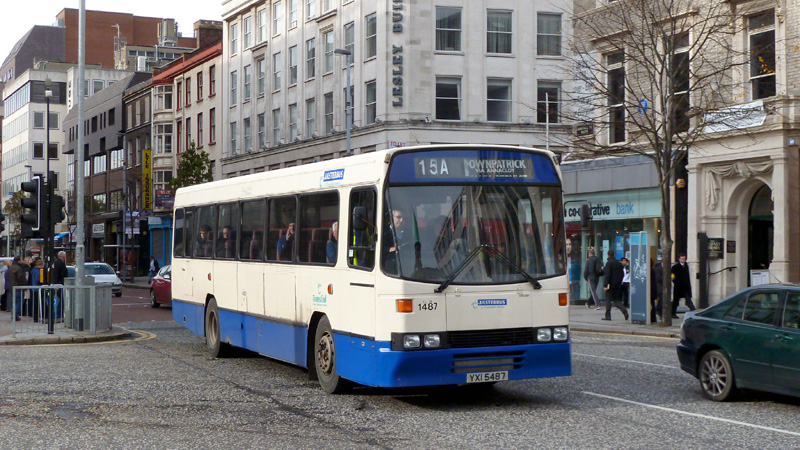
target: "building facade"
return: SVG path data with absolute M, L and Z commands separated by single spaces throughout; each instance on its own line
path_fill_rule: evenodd
M 468 1 L 372 2 L 361 0 L 286 0 L 274 1 L 230 0 L 223 2 L 224 37 L 222 69 L 217 80 L 224 99 L 220 138 L 224 143 L 221 174 L 224 178 L 348 155 L 346 132 L 347 57 L 336 49 L 349 52 L 353 104 L 351 154 L 369 152 L 390 147 L 432 143 L 484 142 L 547 147 L 545 120 L 549 118 L 551 134 L 566 134 L 570 129 L 560 113 L 562 94 L 569 89 L 565 76 L 570 63 L 565 53 L 570 24 L 562 19 L 569 14 L 571 2 L 543 5 L 526 1 Z

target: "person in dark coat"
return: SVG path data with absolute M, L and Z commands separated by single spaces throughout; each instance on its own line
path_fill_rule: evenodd
M 65 279 L 69 276 L 66 264 L 66 252 L 60 251 L 57 255 L 57 257 L 53 265 L 53 273 L 52 275 L 53 285 L 62 285 L 65 283 Z M 54 307 L 54 316 L 56 320 L 60 319 L 61 313 L 61 303 L 63 299 L 63 290 L 59 289 L 55 292 L 53 299 Z
M 9 289 L 13 293 L 13 287 L 17 286 L 21 287 L 27 285 L 28 276 L 23 267 L 22 257 L 18 256 L 14 258 L 14 259 L 10 268 L 8 277 L 10 286 Z M 19 290 L 15 293 L 11 294 L 13 299 L 13 307 L 15 316 L 14 320 L 19 321 L 21 316 L 24 292 Z
M 594 252 L 590 250 L 587 254 L 588 256 L 584 264 L 583 277 L 589 286 L 590 290 L 590 296 L 587 302 L 587 308 L 591 308 L 593 303 L 597 310 L 600 309 L 599 298 L 598 300 L 597 290 L 599 282 L 599 278 L 602 274 L 603 266 Z
M 685 254 L 680 254 L 677 263 L 673 265 L 671 269 L 673 288 L 672 314 L 672 318 L 678 318 L 677 313 L 677 309 L 681 298 L 685 299 L 686 306 L 692 311 L 696 309 L 692 301 L 692 294 L 689 269 Z
M 653 264 L 651 268 L 651 322 L 655 323 L 661 318 L 662 312 L 663 278 L 663 267 L 661 261 L 659 260 Z
M 604 275 L 604 289 L 606 292 L 606 312 L 603 320 L 611 320 L 612 303 L 616 307 L 622 312 L 626 322 L 629 318 L 627 310 L 622 303 L 622 285 L 624 274 L 623 266 L 615 257 L 615 251 L 611 249 L 608 253 L 608 259 L 605 266 Z

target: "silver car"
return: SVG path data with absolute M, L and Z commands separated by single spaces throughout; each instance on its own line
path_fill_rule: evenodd
M 121 297 L 122 293 L 122 283 L 115 271 L 111 266 L 105 263 L 85 263 L 85 275 L 93 277 L 97 285 L 111 285 L 113 294 L 118 297 Z

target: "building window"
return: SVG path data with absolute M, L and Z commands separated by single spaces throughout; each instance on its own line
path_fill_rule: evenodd
M 298 24 L 297 17 L 298 19 L 298 0 L 289 0 L 289 28 L 295 28 Z
M 201 101 L 203 97 L 203 72 L 201 71 L 196 74 L 197 86 L 197 101 Z
M 281 86 L 281 62 L 280 53 L 273 54 L 273 72 L 272 87 L 273 91 L 280 90 Z
M 511 107 L 512 103 L 511 90 L 511 80 L 507 79 L 490 79 L 487 83 L 487 121 L 494 122 L 511 122 Z
M 155 133 L 156 143 L 156 154 L 168 154 L 172 152 L 172 144 L 173 124 L 165 124 L 163 125 L 156 125 Z
M 243 147 L 244 151 L 249 153 L 252 152 L 251 137 L 251 118 L 243 118 Z
M 230 122 L 230 146 L 231 154 L 236 155 L 238 151 L 237 144 L 237 122 Z
M 266 9 L 262 9 L 258 11 L 258 33 L 257 37 L 259 42 L 263 42 L 268 38 L 267 31 L 267 13 Z
M 186 96 L 185 94 L 186 100 L 186 106 L 190 106 L 191 104 L 191 78 L 187 77 L 185 80 Z
M 776 81 L 775 28 L 775 17 L 773 9 L 765 12 L 748 17 L 748 27 L 750 51 L 750 79 L 753 99 L 760 99 L 776 95 Z
M 608 83 L 609 129 L 609 139 L 610 143 L 617 143 L 625 141 L 625 81 L 624 55 L 622 52 L 617 52 L 606 55 L 608 79 Z
M 327 93 L 324 97 L 324 106 L 325 128 L 325 133 L 329 134 L 333 133 L 334 129 L 334 119 L 333 115 L 334 111 L 333 93 Z
M 230 75 L 230 106 L 235 106 L 238 102 L 238 76 L 237 71 L 232 71 Z
M 230 36 L 230 55 L 234 55 L 238 53 L 238 24 L 231 24 L 229 28 Z
M 365 60 L 376 56 L 377 52 L 377 21 L 376 14 L 371 14 L 366 17 L 365 35 Z
M 310 79 L 315 77 L 315 39 L 313 38 L 306 41 L 306 79 Z
M 345 50 L 349 51 L 351 55 L 347 56 L 347 60 L 351 65 L 355 59 L 354 44 L 354 38 L 355 40 L 354 31 L 354 23 L 350 23 L 345 25 L 344 29 L 345 45 Z
M 243 101 L 246 102 L 250 100 L 251 96 L 251 86 L 252 70 L 250 65 L 246 65 L 243 69 Z
M 177 120 L 179 121 L 176 121 L 176 138 L 175 147 L 178 151 L 179 154 L 180 152 L 182 140 L 182 131 L 183 123 L 181 120 Z
M 263 150 L 267 147 L 266 143 L 265 128 L 265 115 L 266 114 L 262 113 L 257 115 L 258 137 L 258 150 Z
M 375 123 L 376 119 L 376 104 L 377 100 L 376 95 L 376 82 L 374 80 L 366 83 L 366 102 L 365 106 L 366 116 L 366 123 L 369 124 Z
M 297 104 L 290 104 L 289 107 L 289 142 L 293 142 L 299 138 L 298 131 L 298 109 Z
M 107 161 L 106 159 L 106 155 L 94 156 L 92 163 L 93 167 L 93 174 L 98 174 L 106 172 L 106 165 Z
M 296 84 L 298 79 L 298 50 L 297 46 L 293 46 L 289 48 L 289 78 L 288 83 L 290 86 Z
M 282 31 L 283 15 L 282 2 L 278 1 L 272 5 L 273 17 L 273 35 L 277 35 Z
M 306 137 L 309 138 L 315 137 L 316 131 L 315 121 L 316 111 L 315 99 L 314 98 L 306 100 Z
M 252 17 L 249 16 L 244 18 L 243 23 L 243 33 L 244 31 L 243 40 L 243 48 L 245 49 L 251 47 L 252 27 Z
M 177 108 L 179 111 L 182 107 L 182 88 L 183 90 L 182 82 L 177 82 L 176 89 L 176 93 L 177 99 L 176 97 L 177 103 Z M 135 116 L 134 119 L 135 121 Z
M 445 51 L 461 51 L 461 19 L 462 9 L 454 7 L 436 7 L 436 50 Z
M 316 14 L 316 0 L 307 0 L 306 3 L 307 6 L 306 11 L 306 16 L 307 18 L 311 18 L 315 16 Z
M 186 149 L 190 148 L 193 141 L 192 139 L 192 135 L 191 118 L 186 118 L 185 120 L 186 132 Z
M 215 144 L 216 140 L 215 138 L 216 126 L 216 112 L 214 107 L 209 110 L 209 144 Z
M 44 144 L 42 143 L 34 143 L 33 146 L 33 157 L 36 159 L 43 159 L 44 157 Z
M 203 129 L 203 115 L 202 113 L 198 113 L 197 118 L 197 143 L 198 147 L 202 147 L 204 142 Z
M 690 124 L 688 113 L 690 106 L 690 98 L 689 94 L 690 86 L 690 65 L 689 50 L 690 44 L 689 33 L 682 33 L 673 37 L 674 52 L 671 58 L 672 59 L 671 72 L 673 95 L 674 100 L 673 105 L 673 129 L 677 132 L 684 132 L 689 130 Z
M 118 169 L 123 167 L 123 153 L 121 149 L 120 150 L 112 151 L 111 154 L 111 163 L 110 170 Z
M 216 92 L 215 87 L 215 79 L 216 72 L 215 67 L 213 64 L 209 69 L 209 96 L 214 96 Z
M 334 6 L 334 1 L 332 0 L 322 0 L 323 4 L 322 12 L 326 12 L 332 10 Z
M 48 147 L 48 158 L 52 160 L 56 160 L 59 158 L 58 145 L 57 143 L 50 143 Z
M 259 96 L 264 94 L 266 89 L 265 81 L 266 63 L 264 58 L 260 58 L 256 63 L 257 67 L 257 91 Z
M 461 78 L 437 77 L 436 82 L 436 119 L 445 120 L 460 120 L 461 94 Z
M 561 14 L 553 13 L 537 13 L 537 55 L 544 56 L 561 56 L 561 37 L 562 33 L 561 24 Z
M 559 113 L 561 82 L 557 81 L 539 81 L 537 88 L 537 123 L 559 123 Z
M 489 10 L 487 13 L 487 53 L 509 54 L 512 53 L 512 12 L 508 11 L 503 11 Z
M 333 71 L 334 53 L 334 37 L 332 31 L 329 31 L 323 34 L 323 39 L 325 47 L 324 62 L 324 73 L 330 73 Z
M 45 125 L 44 124 L 44 112 L 34 112 L 34 116 L 33 125 L 34 129 L 44 129 Z
M 274 145 L 278 145 L 282 143 L 281 140 L 281 119 L 280 108 L 279 108 L 272 111 L 272 121 L 273 125 L 272 134 L 272 141 Z

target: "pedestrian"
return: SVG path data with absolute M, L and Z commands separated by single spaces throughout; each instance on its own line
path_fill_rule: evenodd
M 4 311 L 8 311 L 8 297 L 10 296 L 8 282 L 9 269 L 12 261 L 8 260 L 6 261 L 0 262 L 0 272 L 2 275 L 2 280 L 0 283 L 2 283 L 3 291 L 2 296 L 0 296 L 0 310 Z
M 150 262 L 148 274 L 148 284 L 151 284 L 153 278 L 157 273 L 160 268 L 159 264 L 155 257 L 151 256 L 150 258 Z
M 620 261 L 623 267 L 622 295 L 622 301 L 626 308 L 630 308 L 630 281 L 631 277 L 630 272 L 630 267 L 628 258 L 624 257 Z
M 51 277 L 53 286 L 54 285 L 60 286 L 65 284 L 65 279 L 69 276 L 66 264 L 66 251 L 58 251 L 57 258 L 53 265 L 53 272 Z M 58 289 L 53 292 L 54 316 L 56 320 L 60 320 L 61 312 L 60 304 L 63 298 L 63 289 Z
M 44 261 L 40 258 L 36 258 L 32 268 L 31 267 L 30 276 L 31 286 L 41 286 L 45 284 L 44 273 Z M 34 322 L 38 322 L 42 314 L 43 305 L 42 304 L 42 292 L 39 290 L 31 290 L 31 310 Z
M 35 262 L 33 257 L 29 255 L 24 258 L 21 263 L 21 267 L 24 273 L 24 280 L 21 286 L 31 286 L 31 279 L 30 272 Z M 33 311 L 32 304 L 32 300 L 30 296 L 30 291 L 26 290 L 23 293 L 23 300 L 25 304 L 24 311 L 26 316 L 31 316 Z
M 677 263 L 673 265 L 671 269 L 673 288 L 673 299 L 671 311 L 672 318 L 678 318 L 677 314 L 677 310 L 681 298 L 683 298 L 687 307 L 692 311 L 696 309 L 692 301 L 692 294 L 688 262 L 685 262 L 687 258 L 685 254 L 679 254 Z
M 326 245 L 326 258 L 327 262 L 331 264 L 335 264 L 337 260 L 338 244 L 338 221 L 333 223 L 331 228 L 330 233 L 329 239 Z
M 663 294 L 663 267 L 660 259 L 653 264 L 652 263 L 651 272 L 651 322 L 654 323 L 659 322 L 662 316 Z
M 15 293 L 13 287 L 24 287 L 27 282 L 27 275 L 23 267 L 24 264 L 20 256 L 15 256 L 10 267 L 8 276 L 9 282 L 9 291 L 12 292 L 13 308 L 15 317 L 14 318 L 15 321 L 21 321 L 20 317 L 22 312 L 23 296 L 24 292 L 19 288 Z
M 585 280 L 588 284 L 590 289 L 590 295 L 587 301 L 587 308 L 591 308 L 593 303 L 596 311 L 601 308 L 599 302 L 597 291 L 599 281 L 599 277 L 603 275 L 603 265 L 599 258 L 595 254 L 594 250 L 589 250 L 587 254 L 588 255 L 584 265 L 583 276 Z
M 629 316 L 626 308 L 622 303 L 622 282 L 624 275 L 623 265 L 615 258 L 615 251 L 611 249 L 608 253 L 608 259 L 605 266 L 604 275 L 604 289 L 606 292 L 606 312 L 603 320 L 611 320 L 612 303 L 616 307 L 622 312 L 625 320 L 627 321 Z

